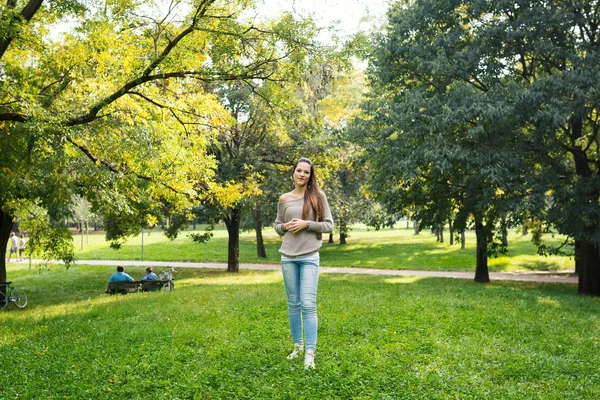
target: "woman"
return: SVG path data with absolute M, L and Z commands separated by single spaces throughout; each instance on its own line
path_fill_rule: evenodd
M 333 230 L 333 220 L 325 194 L 317 186 L 314 166 L 308 158 L 300 158 L 294 166 L 293 175 L 294 189 L 290 192 L 282 195 L 279 200 L 277 217 L 274 227 L 278 235 L 283 237 L 281 248 L 282 271 L 288 300 L 288 314 L 294 349 L 286 358 L 291 359 L 298 357 L 303 352 L 303 324 L 306 343 L 304 368 L 315 368 L 314 359 L 317 337 L 318 320 L 316 310 L 316 297 L 318 284 L 319 250 L 322 244 L 322 234 Z

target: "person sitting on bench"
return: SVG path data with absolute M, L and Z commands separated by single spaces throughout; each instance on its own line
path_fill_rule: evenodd
M 146 275 L 141 278 L 142 284 L 142 291 L 155 291 L 160 290 L 161 286 L 162 286 L 162 282 L 158 282 L 158 276 L 152 271 L 152 267 L 148 266 L 146 269 Z
M 152 280 L 158 280 L 158 276 L 152 271 L 152 267 L 151 266 L 147 266 L 149 267 L 146 267 L 146 275 L 141 278 L 141 281 Z
M 117 268 L 117 272 L 111 275 L 109 282 L 131 282 L 134 280 L 131 276 L 124 272 L 124 267 L 122 266 L 118 266 Z

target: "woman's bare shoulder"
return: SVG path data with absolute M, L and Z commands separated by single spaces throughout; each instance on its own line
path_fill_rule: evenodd
M 289 200 L 290 194 L 291 193 L 285 193 L 281 195 L 279 199 L 279 202 L 284 202 Z
M 298 199 L 298 198 L 302 198 L 295 195 L 291 192 L 289 192 L 281 195 L 279 199 L 279 202 L 285 202 Z

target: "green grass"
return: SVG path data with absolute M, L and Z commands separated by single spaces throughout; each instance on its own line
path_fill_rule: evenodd
M 466 280 L 321 274 L 319 290 L 319 337 L 316 371 L 304 371 L 301 360 L 286 361 L 285 356 L 291 349 L 284 290 L 280 272 L 246 271 L 231 275 L 222 271 L 179 269 L 175 291 L 112 296 L 102 294 L 113 268 L 78 265 L 66 271 L 61 265 L 52 270 L 30 270 L 24 265 L 9 265 L 9 277 L 29 294 L 29 306 L 22 311 L 11 307 L 0 313 L 0 361 L 4 367 L 0 379 L 0 399 L 15 399 L 395 399 L 600 399 L 600 299 L 578 296 L 574 285 L 498 282 L 482 286 Z M 128 271 L 140 276 L 143 269 L 130 267 Z
M 347 245 L 331 244 L 324 243 L 321 252 L 321 265 L 330 266 L 422 270 L 457 271 L 474 271 L 475 261 L 475 236 L 473 232 L 467 232 L 466 249 L 461 250 L 459 245 L 449 246 L 447 233 L 445 243 L 438 243 L 433 235 L 426 231 L 414 236 L 412 229 L 400 228 L 376 231 L 358 227 L 351 232 Z M 170 241 L 159 230 L 144 236 L 144 260 L 167 261 L 227 262 L 227 232 L 223 228 L 215 230 L 215 235 L 208 244 L 193 243 L 187 236 L 190 232 L 184 232 L 175 241 Z M 573 258 L 562 256 L 543 257 L 536 254 L 536 248 L 530 241 L 530 236 L 524 236 L 512 231 L 509 237 L 509 252 L 504 256 L 489 259 L 489 271 L 496 272 L 529 271 L 534 270 L 555 271 L 575 269 Z M 141 260 L 141 236 L 131 239 L 118 250 L 110 249 L 102 234 L 89 235 L 89 242 L 77 253 L 78 259 L 123 260 Z M 268 259 L 257 258 L 254 232 L 242 232 L 240 243 L 240 263 L 279 263 L 279 252 L 280 240 L 272 229 L 265 229 L 264 234 Z M 547 237 L 549 243 L 560 244 L 560 239 Z M 80 250 L 80 238 L 76 236 L 75 243 Z

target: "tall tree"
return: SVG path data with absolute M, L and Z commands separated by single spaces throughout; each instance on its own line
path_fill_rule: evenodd
M 374 204 L 362 190 L 367 180 L 367 170 L 363 169 L 357 164 L 362 148 L 348 140 L 348 125 L 359 110 L 365 85 L 365 77 L 361 71 L 355 70 L 350 72 L 336 71 L 328 96 L 321 100 L 319 104 L 324 121 L 323 129 L 328 135 L 329 146 L 327 150 L 328 156 L 329 172 L 326 182 L 328 197 L 335 223 L 335 228 L 339 235 L 341 244 L 345 244 L 352 224 L 366 220 L 366 216 L 370 214 L 370 209 Z
M 213 223 L 221 219 L 228 229 L 228 272 L 235 272 L 239 271 L 239 233 L 244 219 L 252 218 L 256 234 L 259 257 L 264 251 L 262 240 L 263 216 L 273 215 L 271 210 L 263 210 L 262 202 L 269 199 L 272 204 L 278 183 L 284 182 L 279 165 L 293 165 L 295 147 L 302 147 L 283 127 L 284 121 L 292 109 L 297 113 L 292 120 L 297 120 L 298 110 L 305 104 L 297 98 L 298 87 L 302 85 L 306 75 L 307 61 L 295 65 L 296 71 L 283 82 L 254 86 L 248 83 L 237 83 L 213 85 L 213 90 L 229 112 L 231 117 L 231 124 L 227 127 L 222 126 L 216 140 L 210 148 L 210 154 L 214 156 L 217 163 L 215 181 L 222 184 L 228 183 L 238 189 L 234 200 L 224 207 L 222 203 L 215 202 L 212 211 Z M 318 116 L 311 115 L 310 121 L 318 120 Z M 314 129 L 314 125 L 308 122 L 309 129 Z M 307 131 L 302 131 L 301 135 L 307 135 Z
M 271 225 L 274 219 L 275 205 L 280 194 L 289 189 L 290 170 L 299 156 L 310 157 L 321 167 L 329 165 L 335 157 L 327 144 L 332 141 L 323 121 L 327 118 L 319 102 L 328 95 L 334 67 L 344 62 L 344 58 L 340 53 L 320 46 L 313 45 L 306 48 L 305 58 L 296 60 L 293 66 L 286 68 L 289 72 L 285 81 L 267 83 L 258 87 L 247 84 L 214 85 L 214 91 L 226 106 L 235 122 L 219 138 L 210 149 L 218 161 L 216 181 L 236 183 L 246 190 L 236 203 L 227 208 L 218 207 L 216 217 L 224 221 L 229 234 L 228 271 L 236 272 L 239 267 L 239 231 L 243 220 L 252 220 L 257 239 L 257 249 L 259 256 L 264 255 L 264 246 L 262 242 L 262 227 Z M 303 30 L 297 29 L 295 39 L 300 38 L 300 32 L 304 32 L 304 43 L 310 43 L 317 31 L 308 19 Z M 285 23 L 289 25 L 289 19 L 283 19 Z M 321 184 L 325 175 L 319 177 Z
M 524 149 L 531 162 L 531 180 L 537 210 L 534 216 L 546 221 L 551 228 L 572 238 L 579 281 L 578 290 L 581 294 L 600 296 L 600 150 L 599 146 L 600 120 L 599 112 L 600 64 L 600 1 L 558 1 L 550 2 L 532 1 L 512 10 L 502 9 L 497 12 L 508 20 L 495 23 L 507 33 L 496 33 L 502 40 L 510 40 L 511 47 L 503 52 L 515 60 L 512 76 L 517 95 L 515 108 L 526 118 L 523 122 Z M 525 23 L 544 28 L 529 30 L 523 28 Z
M 446 2 L 434 0 L 422 0 L 394 6 L 389 15 L 389 29 L 378 42 L 372 78 L 375 89 L 370 112 L 385 109 L 385 118 L 374 118 L 378 126 L 372 125 L 386 142 L 402 140 L 400 158 L 411 157 L 409 163 L 401 162 L 398 168 L 385 161 L 379 166 L 410 183 L 417 177 L 433 181 L 432 171 L 437 171 L 437 182 L 448 182 L 451 186 L 469 188 L 462 197 L 451 194 L 459 209 L 459 216 L 470 208 L 477 230 L 496 229 L 498 216 L 509 212 L 515 222 L 531 215 L 544 219 L 560 232 L 574 238 L 577 250 L 576 259 L 580 272 L 579 293 L 600 295 L 600 189 L 600 164 L 598 160 L 598 106 L 600 22 L 597 1 L 544 1 L 540 0 L 491 2 L 475 0 Z M 384 100 L 390 101 L 390 108 L 383 105 Z
M 271 138 L 265 137 L 268 130 L 262 125 L 260 116 L 256 115 L 251 103 L 252 90 L 250 86 L 234 83 L 219 85 L 213 89 L 224 104 L 230 114 L 231 120 L 228 125 L 222 125 L 218 136 L 210 148 L 210 153 L 215 159 L 217 163 L 216 176 L 216 183 L 229 189 L 228 201 L 216 201 L 211 204 L 212 224 L 222 220 L 225 224 L 228 234 L 228 253 L 227 272 L 239 272 L 239 235 L 245 209 L 244 205 L 248 204 L 250 199 L 260 194 L 260 184 L 261 176 L 255 169 L 257 158 L 257 153 L 263 143 L 268 143 Z
M 156 221 L 164 212 L 175 213 L 188 210 L 194 202 L 207 202 L 226 197 L 219 195 L 231 186 L 213 184 L 215 160 L 206 153 L 218 126 L 226 124 L 227 114 L 220 103 L 206 88 L 214 82 L 244 81 L 254 85 L 270 80 L 279 81 L 294 73 L 287 60 L 301 61 L 305 46 L 292 23 L 273 27 L 256 25 L 239 17 L 252 2 L 207 0 L 174 2 L 166 9 L 129 1 L 105 2 L 103 8 L 95 8 L 85 1 L 9 1 L 0 10 L 1 35 L 0 40 L 0 148 L 2 152 L 0 186 L 0 246 L 6 245 L 14 217 L 23 203 L 30 202 L 47 209 L 49 221 L 57 221 L 68 212 L 69 200 L 74 193 L 90 200 L 94 211 L 106 216 L 109 238 L 119 242 L 124 236 L 138 232 L 145 223 Z M 52 32 L 58 22 L 68 17 L 74 22 L 71 30 L 61 36 Z M 0 282 L 6 279 L 5 262 L 0 260 Z
M 472 24 L 463 23 L 462 15 L 466 10 L 465 2 L 425 1 L 397 4 L 390 10 L 388 30 L 376 39 L 370 71 L 371 92 L 369 101 L 364 106 L 365 116 L 356 126 L 357 135 L 369 150 L 375 191 L 380 193 L 386 203 L 399 209 L 416 206 L 420 213 L 415 216 L 423 224 L 436 225 L 446 221 L 451 212 L 456 211 L 455 229 L 460 230 L 470 222 L 477 233 L 477 249 L 475 281 L 489 282 L 487 263 L 489 252 L 503 248 L 496 245 L 493 234 L 502 215 L 508 210 L 517 211 L 525 187 L 521 181 L 526 165 L 512 145 L 519 132 L 508 111 L 500 106 L 506 92 L 491 90 L 496 87 L 503 89 L 501 74 L 477 56 L 475 29 L 486 21 L 482 19 Z

